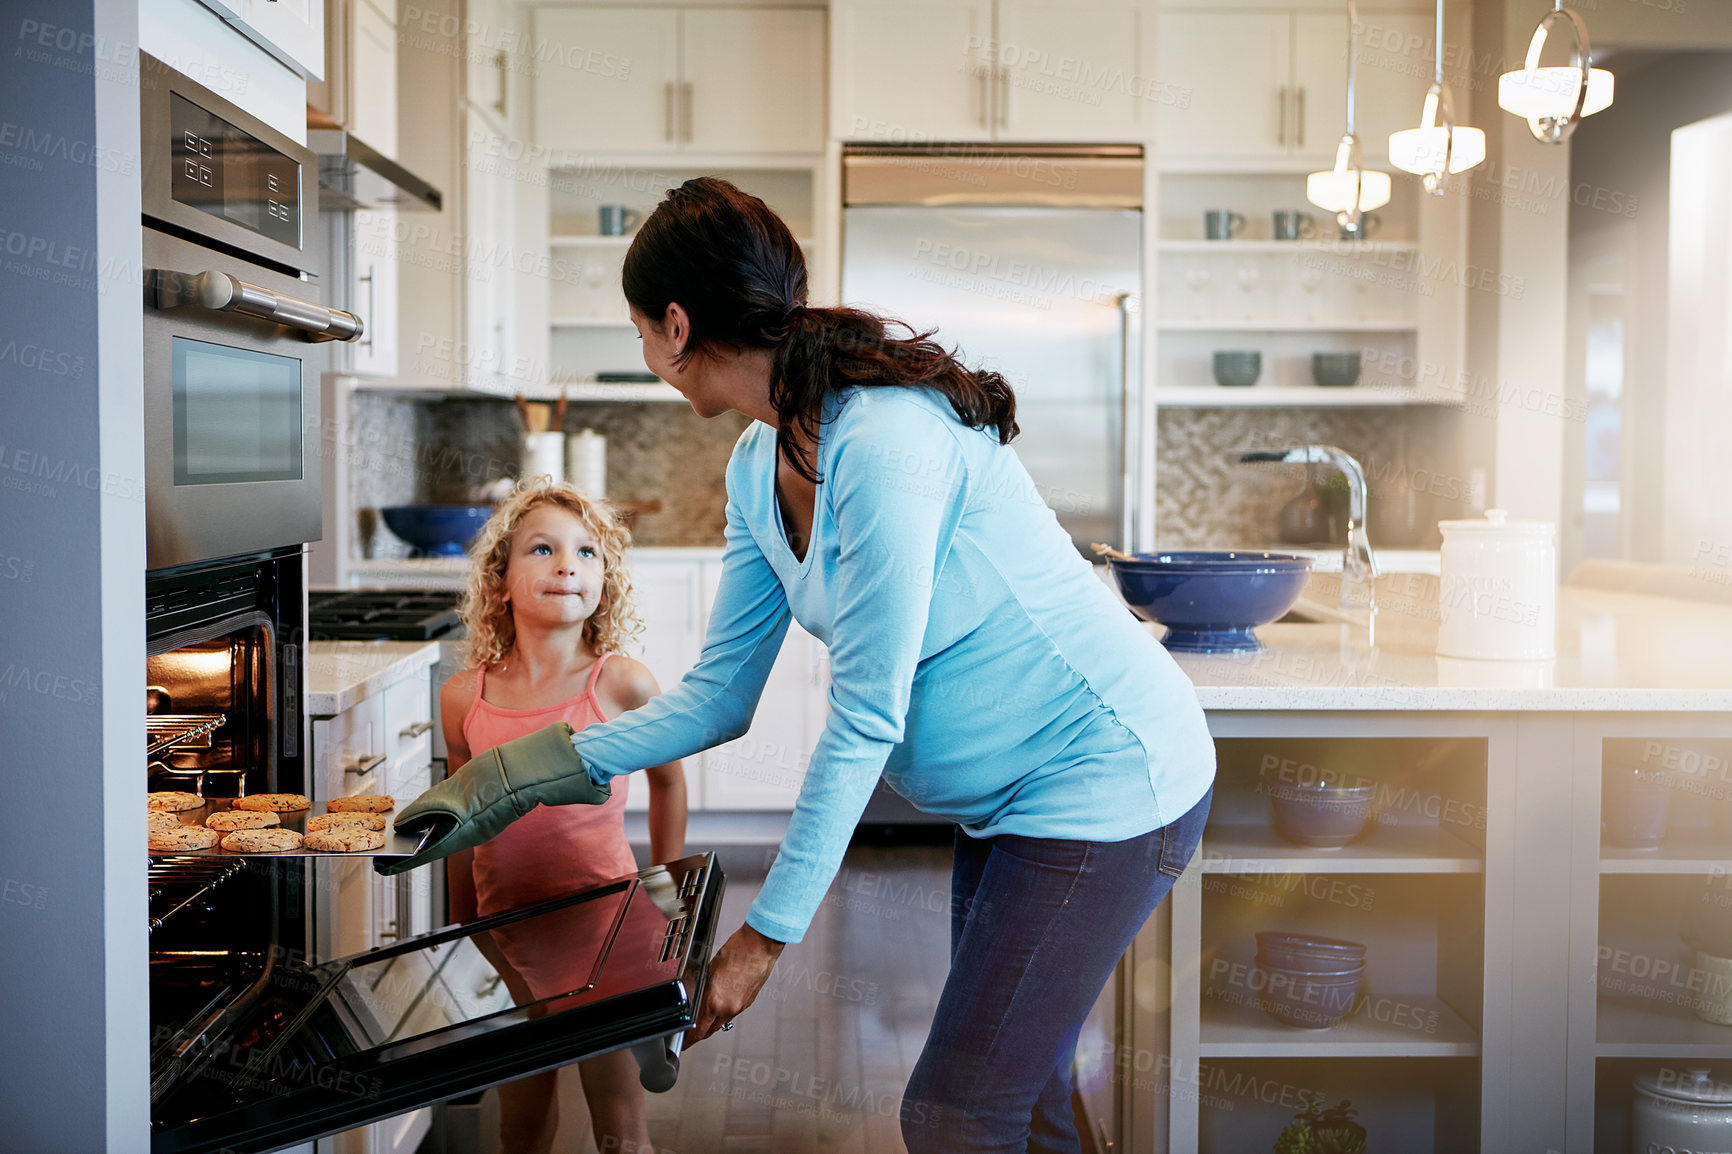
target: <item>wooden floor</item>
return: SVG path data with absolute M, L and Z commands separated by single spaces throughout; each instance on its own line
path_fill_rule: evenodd
M 804 940 L 786 949 L 759 1000 L 737 1020 L 735 1029 L 695 1046 L 684 1055 L 679 1083 L 670 1093 L 647 1097 L 654 1154 L 891 1154 L 903 1151 L 899 1119 L 902 1091 L 923 1044 L 948 967 L 948 899 L 951 853 L 947 847 L 853 848 Z M 728 881 L 719 934 L 722 941 L 740 925 L 762 882 L 768 851 L 755 849 L 718 852 Z M 594 1151 L 580 1083 L 570 1069 L 561 1072 L 559 1154 Z

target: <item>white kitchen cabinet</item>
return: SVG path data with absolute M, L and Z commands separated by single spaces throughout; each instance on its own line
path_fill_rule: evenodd
M 702 646 L 706 618 L 702 587 L 702 562 L 688 558 L 660 558 L 639 553 L 629 559 L 637 612 L 644 627 L 638 650 L 631 655 L 644 663 L 664 691 L 673 687 L 695 665 Z M 704 808 L 699 757 L 685 759 L 688 809 Z M 627 810 L 647 810 L 649 791 L 646 779 L 639 775 L 632 779 L 627 802 Z
M 1176 99 L 1161 101 L 1157 141 L 1163 164 L 1199 167 L 1201 161 L 1329 163 L 1346 124 L 1347 26 L 1344 11 L 1233 11 L 1179 9 L 1159 13 L 1154 73 Z M 1357 83 L 1356 130 L 1367 159 L 1386 157 L 1388 133 L 1415 123 L 1430 77 L 1430 56 L 1411 47 L 1429 44 L 1429 20 L 1414 12 L 1362 9 Z
M 991 139 L 990 45 L 992 38 L 993 4 L 976 0 L 929 0 L 919 3 L 889 3 L 878 0 L 838 0 L 835 6 L 833 137 L 898 144 L 981 141 Z
M 1146 35 L 1151 20 L 1143 3 L 1077 3 L 1048 0 L 999 0 L 997 8 L 997 51 L 994 55 L 995 128 L 1000 136 L 1014 140 L 1082 140 L 1100 142 L 1142 138 L 1150 133 L 1155 109 L 1172 91 L 1149 74 Z
M 824 13 L 815 9 L 689 8 L 681 13 L 681 110 L 687 149 L 718 152 L 810 152 L 822 148 L 824 133 Z
M 421 665 L 381 687 L 373 688 L 342 713 L 313 719 L 313 812 L 324 812 L 331 797 L 384 792 L 405 803 L 432 785 L 432 730 L 431 666 Z M 319 860 L 316 864 L 318 953 L 323 957 L 341 957 L 432 930 L 432 886 L 427 867 L 389 878 L 376 875 L 369 858 Z M 337 1135 L 331 1144 L 337 1154 L 412 1154 L 430 1128 L 431 1110 L 422 1108 Z
M 704 753 L 702 766 L 704 809 L 791 811 L 803 783 L 810 756 L 827 718 L 828 670 L 827 650 L 821 642 L 792 621 L 761 697 L 748 734 Z M 722 565 L 717 561 L 704 564 L 704 606 L 706 618 L 719 584 Z
M 398 47 L 400 36 L 393 4 L 376 5 L 370 0 L 330 0 L 330 21 L 324 45 L 327 68 L 324 82 L 307 85 L 307 104 L 386 157 L 396 158 L 398 148 Z
M 1149 77 L 1148 5 L 1137 1 L 1068 3 L 1051 0 L 999 0 L 992 2 L 887 3 L 876 0 L 840 0 L 835 9 L 839 29 L 835 47 L 836 101 L 831 134 L 842 139 L 895 144 L 982 141 L 1112 141 L 1144 138 L 1151 131 L 1152 111 L 1166 89 Z
M 824 80 L 823 11 L 816 9 L 691 8 L 543 8 L 535 13 L 534 133 L 537 144 L 576 151 L 676 152 L 814 152 L 822 147 Z
M 461 279 L 462 309 L 466 331 L 466 354 L 456 357 L 452 369 L 452 384 L 474 388 L 513 391 L 503 372 L 513 363 L 518 289 L 514 267 L 498 256 L 516 251 L 516 166 L 508 160 L 508 140 L 483 113 L 469 107 L 464 114 L 469 161 L 463 166 L 464 191 L 465 269 Z
M 326 60 L 325 0 L 226 0 L 207 4 L 282 62 L 304 77 L 316 79 L 324 75 Z
M 537 9 L 534 19 L 535 54 L 534 117 L 536 142 L 551 148 L 639 151 L 670 150 L 677 146 L 679 101 L 678 11 L 674 9 L 594 8 L 543 8 Z
M 356 211 L 352 216 L 351 306 L 362 318 L 364 327 L 361 339 L 345 346 L 349 357 L 349 370 L 357 374 L 391 377 L 397 375 L 399 350 L 398 213 L 396 207 Z

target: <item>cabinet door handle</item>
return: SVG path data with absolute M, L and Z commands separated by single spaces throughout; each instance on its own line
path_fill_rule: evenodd
M 996 120 L 998 127 L 1008 129 L 1008 103 L 1010 88 L 1007 70 L 1000 66 L 997 70 L 998 93 L 996 105 Z
M 681 86 L 681 116 L 683 127 L 683 140 L 689 144 L 693 139 L 693 102 L 692 95 L 693 85 L 689 82 L 683 82 Z
M 357 344 L 371 351 L 374 344 L 374 331 L 373 327 L 376 323 L 375 278 L 376 266 L 368 265 L 368 274 L 357 279 L 366 283 L 367 310 L 365 316 L 365 323 L 369 326 L 364 331 L 364 337 Z
M 509 76 L 509 58 L 507 52 L 502 49 L 495 54 L 494 65 L 498 71 L 499 75 L 498 98 L 495 102 L 495 106 L 502 120 L 508 117 Z
M 384 763 L 387 759 L 387 755 L 382 753 L 373 757 L 359 760 L 345 765 L 343 771 L 346 774 L 364 775 L 370 773 Z
M 675 83 L 670 81 L 665 83 L 664 88 L 665 116 L 665 139 L 669 142 L 674 142 L 676 138 L 676 106 Z
M 1278 144 L 1285 147 L 1286 143 L 1287 100 L 1287 86 L 1281 86 L 1278 91 L 1278 106 L 1277 139 Z
M 981 128 L 986 129 L 990 127 L 989 112 L 990 96 L 988 70 L 987 66 L 981 65 L 976 68 L 978 107 L 978 119 Z
M 428 732 L 433 726 L 433 721 L 430 719 L 411 725 L 401 730 L 399 736 L 405 738 L 414 738 Z
M 1305 88 L 1301 86 L 1296 89 L 1295 131 L 1297 147 L 1301 149 L 1305 147 Z

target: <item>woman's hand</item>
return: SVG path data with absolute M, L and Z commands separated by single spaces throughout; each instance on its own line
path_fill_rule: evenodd
M 689 1046 L 708 1037 L 727 1024 L 752 1003 L 766 983 L 785 944 L 766 937 L 748 925 L 742 925 L 727 941 L 710 962 L 705 994 L 695 1027 L 686 1034 L 685 1044 Z

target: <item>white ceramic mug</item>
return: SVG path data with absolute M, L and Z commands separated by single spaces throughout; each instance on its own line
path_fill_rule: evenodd
M 1548 522 L 1511 521 L 1504 510 L 1492 509 L 1482 519 L 1439 522 L 1443 538 L 1440 565 L 1440 626 L 1436 651 L 1441 657 L 1519 661 L 1545 660 L 1555 657 L 1556 581 L 1555 526 Z

